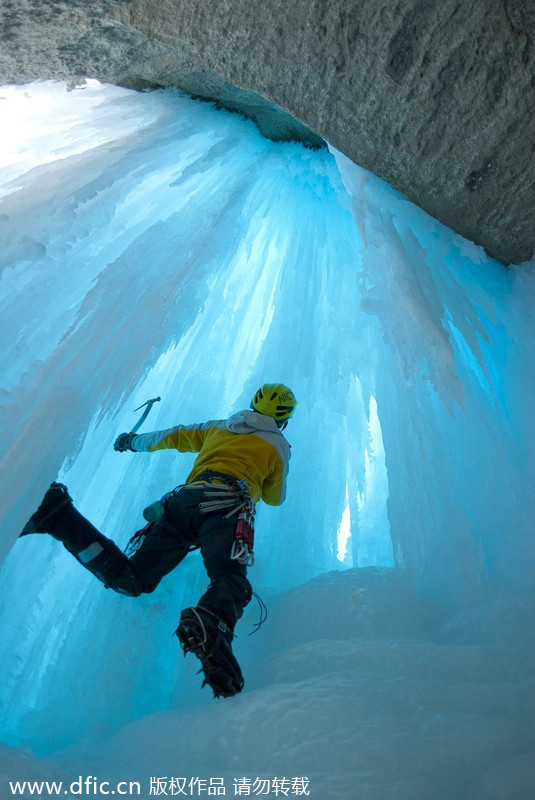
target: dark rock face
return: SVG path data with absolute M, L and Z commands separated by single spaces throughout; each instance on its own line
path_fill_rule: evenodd
M 22 82 L 43 78 L 74 79 L 85 75 L 134 88 L 175 85 L 194 95 L 212 99 L 249 115 L 272 138 L 295 139 L 317 146 L 325 139 L 359 164 L 380 175 L 433 216 L 480 245 L 504 263 L 520 263 L 535 253 L 535 45 L 535 0 L 391 0 L 264 0 L 62 0 L 4 0 L 0 10 L 0 83 Z

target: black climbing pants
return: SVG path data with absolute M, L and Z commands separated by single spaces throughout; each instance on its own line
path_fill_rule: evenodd
M 167 501 L 162 518 L 150 526 L 139 548 L 131 557 L 127 557 L 116 544 L 101 533 L 70 504 L 55 522 L 52 533 L 80 563 L 108 587 L 120 593 L 133 596 L 152 592 L 164 576 L 173 570 L 194 547 L 199 547 L 210 582 L 209 587 L 198 603 L 224 621 L 232 630 L 252 596 L 252 588 L 246 576 L 246 567 L 229 557 L 235 540 L 236 516 L 228 520 L 224 518 L 225 510 L 200 514 L 199 503 L 203 501 L 204 486 L 184 486 L 174 492 Z

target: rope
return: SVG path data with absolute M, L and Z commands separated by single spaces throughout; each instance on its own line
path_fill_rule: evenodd
M 254 623 L 254 629 L 248 635 L 252 635 L 257 632 L 260 628 L 265 622 L 267 618 L 268 614 L 267 606 L 262 599 L 257 593 L 253 591 L 252 594 L 258 602 L 260 610 L 260 615 L 258 623 Z

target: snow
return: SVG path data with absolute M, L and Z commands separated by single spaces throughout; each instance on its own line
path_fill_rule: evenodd
M 252 124 L 174 91 L 136 93 L 90 81 L 70 93 L 61 82 L 2 87 L 0 202 L 2 350 L 1 582 L 0 701 L 0 798 L 14 796 L 9 781 L 86 780 L 140 782 L 142 795 L 206 795 L 224 787 L 227 795 L 295 796 L 302 790 L 321 800 L 525 799 L 533 797 L 533 519 L 535 431 L 533 423 L 535 262 L 506 269 L 334 150 L 317 152 L 264 140 Z M 173 634 L 181 607 L 195 602 L 207 583 L 199 557 L 194 553 L 150 595 L 132 600 L 105 591 L 50 537 L 16 537 L 51 480 L 64 480 L 82 513 L 123 546 L 142 523 L 141 509 L 185 478 L 191 455 L 116 454 L 110 444 L 139 418 L 134 409 L 159 394 L 143 431 L 222 417 L 248 405 L 254 390 L 264 381 L 282 381 L 293 387 L 300 406 L 287 432 L 293 453 L 285 505 L 260 509 L 252 583 L 270 608 L 265 626 L 249 637 L 260 612 L 252 603 L 239 627 L 235 648 L 247 682 L 242 695 L 216 703 L 201 686 L 196 663 L 181 658 Z M 70 787 L 73 796 L 99 796 L 97 783 Z

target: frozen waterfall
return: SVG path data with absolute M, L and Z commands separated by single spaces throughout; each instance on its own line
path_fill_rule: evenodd
M 526 800 L 534 795 L 533 530 L 535 479 L 535 261 L 508 270 L 339 153 L 267 141 L 245 120 L 173 91 L 136 93 L 90 81 L 70 92 L 60 82 L 1 87 L 0 180 L 2 403 L 0 646 L 0 799 L 16 796 L 98 797 L 132 780 L 131 796 L 237 794 L 360 800 Z M 142 524 L 141 509 L 185 478 L 193 458 L 182 454 L 117 454 L 110 447 L 119 432 L 133 427 L 140 404 L 160 394 L 143 431 L 220 418 L 248 405 L 253 392 L 265 381 L 283 381 L 293 388 L 300 406 L 286 433 L 293 449 L 287 501 L 279 508 L 260 508 L 252 584 L 269 606 L 268 622 L 251 638 L 258 611 L 251 605 L 239 627 L 235 649 L 245 674 L 245 691 L 231 700 L 214 702 L 172 636 L 181 607 L 194 603 L 207 583 L 200 558 L 194 553 L 150 595 L 133 600 L 107 592 L 48 536 L 16 537 L 52 479 L 66 482 L 79 510 L 122 547 Z M 55 793 L 31 781 L 63 781 Z

